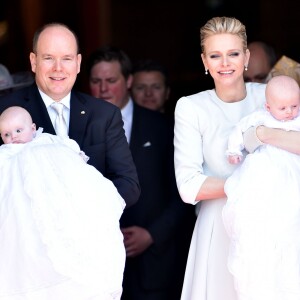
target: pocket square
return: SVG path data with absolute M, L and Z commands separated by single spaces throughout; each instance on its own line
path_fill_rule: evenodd
M 147 141 L 144 145 L 143 143 L 143 147 L 147 147 L 151 146 L 151 142 L 149 141 Z

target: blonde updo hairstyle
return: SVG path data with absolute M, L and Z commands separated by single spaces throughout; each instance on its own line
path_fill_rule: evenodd
M 244 25 L 238 20 L 236 18 L 228 17 L 215 17 L 207 21 L 207 22 L 200 30 L 200 35 L 201 49 L 203 54 L 205 54 L 205 47 L 204 45 L 207 38 L 211 36 L 216 34 L 220 34 L 224 33 L 236 35 L 242 39 L 244 52 L 246 52 L 247 46 L 247 40 L 246 29 Z

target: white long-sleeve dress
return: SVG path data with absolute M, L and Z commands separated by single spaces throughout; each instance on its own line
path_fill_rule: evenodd
M 228 163 L 225 153 L 227 146 L 228 137 L 234 126 L 240 119 L 260 107 L 265 101 L 265 85 L 254 83 L 246 83 L 247 95 L 242 101 L 233 103 L 226 103 L 219 99 L 214 90 L 205 91 L 191 96 L 181 98 L 177 103 L 175 111 L 175 135 L 174 139 L 175 153 L 175 169 L 178 188 L 183 201 L 196 205 L 195 197 L 207 176 L 216 176 L 224 179 L 231 175 L 235 167 Z M 229 241 L 222 220 L 222 211 L 226 198 L 202 201 L 200 209 L 195 226 L 190 247 L 181 299 L 186 300 L 236 300 L 236 294 L 233 284 L 233 279 L 227 268 Z
M 122 291 L 122 282 L 125 259 L 125 253 L 122 234 L 119 227 L 119 222 L 125 203 L 112 183 L 93 167 L 87 164 L 78 153 L 80 149 L 74 141 L 47 134 L 39 134 L 33 141 L 25 144 L 9 144 L 0 146 L 0 300 L 78 300 L 97 299 L 102 300 L 120 299 Z
M 247 155 L 245 159 L 227 180 L 224 187 L 228 200 L 223 210 L 223 218 L 226 230 L 231 240 L 228 262 L 228 267 L 233 276 L 239 300 L 300 300 L 300 294 L 300 160 L 300 156 L 269 145 L 262 145 L 253 153 Z M 242 133 L 252 126 L 264 125 L 270 127 L 288 130 L 300 131 L 300 117 L 284 122 L 276 120 L 266 110 L 259 110 L 242 119 L 235 127 L 229 138 L 227 154 L 241 154 L 243 147 Z

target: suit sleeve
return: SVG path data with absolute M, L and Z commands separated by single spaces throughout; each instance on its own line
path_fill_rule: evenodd
M 137 174 L 136 169 L 125 135 L 123 127 L 123 123 L 120 111 L 116 109 L 111 121 L 106 130 L 106 163 L 106 176 L 113 182 L 121 196 L 122 196 L 126 203 L 126 207 L 129 207 L 136 203 L 140 195 L 140 188 Z

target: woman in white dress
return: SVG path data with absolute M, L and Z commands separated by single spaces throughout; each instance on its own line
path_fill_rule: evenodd
M 260 147 L 253 153 L 246 156 L 242 163 L 244 146 L 243 134 L 249 127 L 260 125 L 288 130 L 300 131 L 300 92 L 298 84 L 293 78 L 281 75 L 272 78 L 267 84 L 265 109 L 256 111 L 242 119 L 235 127 L 229 137 L 227 153 L 229 162 L 235 164 L 242 162 L 239 166 L 227 180 L 224 187 L 228 199 L 223 209 L 223 218 L 225 227 L 230 239 L 229 257 L 228 262 L 229 271 L 233 274 L 235 286 L 239 300 L 263 300 L 267 299 L 278 300 L 300 300 L 300 156 L 267 144 Z
M 227 265 L 229 242 L 222 220 L 222 210 L 226 200 L 224 185 L 226 178 L 231 175 L 236 167 L 228 162 L 225 154 L 229 134 L 235 125 L 240 119 L 263 105 L 265 101 L 265 85 L 256 83 L 244 83 L 243 72 L 247 70 L 250 54 L 247 48 L 247 41 L 245 28 L 243 24 L 235 18 L 221 17 L 215 17 L 207 22 L 201 29 L 201 35 L 202 59 L 206 73 L 210 73 L 214 81 L 215 89 L 206 91 L 190 96 L 181 98 L 177 103 L 175 111 L 175 135 L 174 139 L 175 151 L 175 169 L 178 188 L 184 202 L 195 204 L 201 201 L 201 205 L 194 231 L 189 252 L 181 300 L 236 300 L 237 296 L 234 288 L 232 275 L 228 271 Z M 300 153 L 299 143 L 300 137 L 299 133 L 293 133 L 286 137 L 287 133 L 279 130 L 260 127 L 250 135 L 264 142 L 284 147 L 288 150 Z
M 118 193 L 114 185 L 92 166 L 86 164 L 87 157 L 81 152 L 77 143 L 69 138 L 62 138 L 37 131 L 28 112 L 20 107 L 10 107 L 0 115 L 0 134 L 5 144 L 0 147 L 0 300 L 7 300 L 97 300 L 105 300 L 120 299 L 122 291 L 122 283 L 125 260 L 125 252 L 122 234 L 119 227 L 119 220 L 125 206 L 125 202 Z

